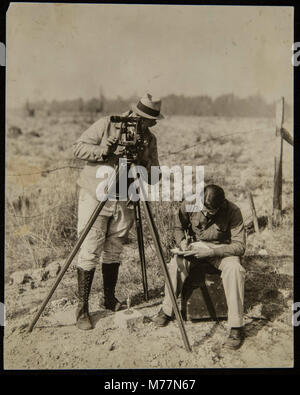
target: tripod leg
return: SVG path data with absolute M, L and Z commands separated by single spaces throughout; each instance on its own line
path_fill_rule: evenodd
M 45 308 L 64 275 L 80 248 L 82 244 L 101 211 L 105 204 L 106 200 L 99 202 L 86 225 L 76 243 L 73 249 L 67 258 L 64 265 L 62 269 L 55 280 L 55 281 L 51 288 L 49 293 L 44 300 L 40 308 L 30 324 L 28 332 L 32 331 L 35 325 Z M 122 168 L 118 167 L 114 175 L 111 179 L 109 183 L 108 190 L 107 194 L 109 195 L 111 191 L 114 186 L 114 183 L 118 176 L 125 171 L 127 171 L 127 167 L 123 166 Z
M 148 301 L 148 288 L 147 279 L 146 264 L 144 246 L 143 234 L 142 221 L 141 214 L 140 205 L 139 201 L 134 203 L 134 212 L 136 225 L 137 237 L 139 251 L 141 266 L 142 275 L 143 287 L 145 301 Z
M 164 259 L 162 249 L 160 242 L 158 233 L 150 208 L 148 201 L 142 200 L 142 205 L 145 212 L 146 217 L 149 228 L 153 239 L 157 254 L 159 260 L 161 264 L 172 303 L 174 311 L 181 333 L 186 350 L 190 352 L 192 351 L 188 340 L 183 321 L 176 299 L 173 287 L 171 281 L 167 266 Z M 131 167 L 133 171 L 133 175 L 136 180 L 139 180 L 134 164 L 132 164 Z M 143 185 L 142 181 L 139 181 L 139 187 L 142 192 L 142 196 L 146 196 Z
M 166 282 L 171 299 L 174 311 L 181 333 L 184 343 L 186 350 L 190 352 L 192 351 L 187 336 L 184 326 L 183 320 L 177 303 L 173 287 L 171 281 L 169 273 L 163 255 L 162 249 L 159 238 L 158 232 L 155 225 L 150 208 L 149 203 L 150 202 L 144 201 L 142 203 L 145 211 L 147 220 L 150 230 L 155 246 L 158 257 L 163 269 L 164 274 Z

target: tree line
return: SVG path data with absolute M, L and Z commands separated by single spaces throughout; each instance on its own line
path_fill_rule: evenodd
M 209 96 L 196 96 L 192 97 L 181 95 L 176 95 L 172 94 L 162 98 L 162 112 L 167 115 L 182 115 L 205 116 L 252 117 L 273 117 L 275 112 L 275 103 L 267 103 L 261 95 L 256 95 L 245 98 L 241 98 L 233 94 L 227 94 L 221 95 L 214 99 Z M 30 107 L 36 111 L 41 111 L 45 112 L 49 115 L 54 113 L 65 112 L 93 112 L 101 114 L 119 114 L 127 110 L 130 104 L 138 102 L 138 96 L 133 96 L 126 98 L 118 97 L 114 99 L 109 99 L 102 95 L 98 98 L 93 98 L 86 100 L 79 98 L 72 100 L 67 100 L 57 101 L 59 100 L 48 101 L 44 100 L 30 103 Z M 286 104 L 286 112 L 288 116 L 291 110 L 290 106 Z

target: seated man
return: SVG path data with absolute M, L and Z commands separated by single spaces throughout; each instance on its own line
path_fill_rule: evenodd
M 242 215 L 240 209 L 233 203 L 225 199 L 225 193 L 221 187 L 211 184 L 204 187 L 204 203 L 202 211 L 187 212 L 186 207 L 187 202 L 183 202 L 175 220 L 175 238 L 177 246 L 183 251 L 187 250 L 189 243 L 185 236 L 186 233 L 189 239 L 194 242 L 201 241 L 208 242 L 206 248 L 196 247 L 181 256 L 175 255 L 168 266 L 171 280 L 176 297 L 178 297 L 182 289 L 183 283 L 189 274 L 191 265 L 208 263 L 220 270 L 228 308 L 228 325 L 231 331 L 225 345 L 232 349 L 237 349 L 242 344 L 243 338 L 242 328 L 243 324 L 243 313 L 244 291 L 245 270 L 240 263 L 240 257 L 245 253 L 245 233 Z M 154 319 L 157 326 L 166 326 L 174 316 L 172 304 L 167 287 L 165 285 L 165 295 L 161 310 Z

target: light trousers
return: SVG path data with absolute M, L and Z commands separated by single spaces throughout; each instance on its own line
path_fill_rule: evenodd
M 120 262 L 120 256 L 122 252 L 124 240 L 128 235 L 134 221 L 134 213 L 133 209 L 127 207 L 127 201 L 112 201 L 108 200 L 99 215 L 84 241 L 78 254 L 78 262 L 76 266 L 88 271 L 94 269 L 99 262 L 109 263 Z M 85 189 L 81 188 L 79 193 L 78 212 L 78 236 L 84 228 L 94 210 L 99 202 L 90 195 Z
M 228 310 L 228 327 L 239 327 L 243 326 L 244 294 L 245 270 L 240 263 L 240 257 L 236 256 L 229 256 L 231 257 L 215 258 L 219 265 L 218 268 L 221 272 L 221 276 L 225 294 Z M 176 254 L 171 260 L 168 266 L 171 281 L 176 297 L 180 295 L 184 281 L 188 277 L 190 270 L 190 263 L 186 260 Z M 167 285 L 165 285 L 165 295 L 162 307 L 165 314 L 172 316 L 173 308 Z M 200 261 L 198 265 L 202 265 Z

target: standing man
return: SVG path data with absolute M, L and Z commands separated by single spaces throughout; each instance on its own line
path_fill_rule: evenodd
M 89 313 L 88 300 L 96 266 L 101 259 L 102 265 L 103 287 L 104 300 L 102 305 L 107 309 L 118 311 L 122 305 L 115 296 L 115 289 L 117 282 L 123 243 L 134 221 L 134 212 L 128 205 L 128 201 L 114 200 L 108 200 L 83 243 L 79 252 L 77 265 L 79 302 L 76 314 L 77 327 L 85 331 L 93 328 Z M 86 164 L 80 175 L 78 182 L 80 188 L 78 210 L 78 235 L 83 230 L 98 203 L 96 195 L 96 190 L 100 180 L 96 178 L 97 169 L 102 166 L 114 167 L 118 163 L 123 151 L 122 147 L 118 145 L 118 138 L 121 124 L 111 122 L 109 116 L 100 119 L 90 126 L 74 144 L 73 149 L 75 157 L 86 161 Z M 122 115 L 127 116 L 141 117 L 141 124 L 147 144 L 136 163 L 145 167 L 150 175 L 151 166 L 159 166 L 156 137 L 150 132 L 149 128 L 155 125 L 157 120 L 164 117 L 160 114 L 161 100 L 153 98 L 149 93 L 141 98 L 137 104 L 132 106 L 131 110 Z
M 189 274 L 192 265 L 197 265 L 206 262 L 220 270 L 228 308 L 228 325 L 231 331 L 225 345 L 233 350 L 239 348 L 243 340 L 243 315 L 244 293 L 245 270 L 240 263 L 240 257 L 245 253 L 246 242 L 245 231 L 241 211 L 235 204 L 227 200 L 223 189 L 217 185 L 209 184 L 204 189 L 204 203 L 202 211 L 187 212 L 184 201 L 175 220 L 175 238 L 177 246 L 183 251 L 188 250 L 188 242 L 185 233 L 191 238 L 193 242 L 206 241 L 209 248 L 197 247 L 195 242 L 195 247 L 182 256 L 175 255 L 169 265 L 169 271 L 172 283 L 177 298 L 182 290 L 183 283 Z M 157 326 L 165 326 L 173 319 L 174 315 L 171 301 L 167 287 L 165 287 L 165 295 L 161 310 L 154 319 Z

